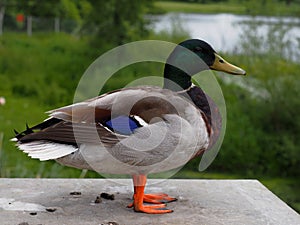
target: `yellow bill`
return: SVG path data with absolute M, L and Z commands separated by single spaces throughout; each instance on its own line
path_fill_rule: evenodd
M 246 71 L 236 66 L 229 63 L 220 56 L 219 55 L 215 53 L 215 60 L 212 66 L 209 67 L 213 70 L 220 71 L 235 75 L 246 75 Z

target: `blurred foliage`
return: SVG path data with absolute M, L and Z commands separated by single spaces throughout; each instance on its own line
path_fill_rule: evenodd
M 91 61 L 88 61 L 89 53 L 84 49 L 85 43 L 78 40 L 74 37 L 64 34 L 53 35 L 50 39 L 48 34 L 40 34 L 33 38 L 28 37 L 24 35 L 7 34 L 0 38 L 1 59 L 0 64 L 0 79 L 4 85 L 0 85 L 0 90 L 1 94 L 10 96 L 34 98 L 46 105 L 58 105 L 71 101 L 73 97 L 68 95 L 68 91 L 76 88 L 77 82 L 83 72 Z M 42 88 L 46 86 L 51 87 L 48 89 Z
M 224 4 L 224 2 L 209 2 L 209 4 L 203 3 L 194 2 L 164 1 L 156 1 L 154 2 L 155 10 L 150 12 L 152 13 L 157 14 L 162 14 L 168 12 L 174 12 L 195 13 L 226 13 L 243 14 L 245 11 L 245 6 L 241 4 L 233 3 L 228 3 Z
M 176 12 L 195 13 L 228 13 L 252 15 L 255 16 L 255 15 L 284 16 L 294 16 L 299 17 L 300 13 L 300 0 L 263 0 L 259 1 L 255 0 L 186 0 L 170 1 L 156 1 L 154 13 Z
M 246 9 L 245 13 L 247 14 L 254 15 L 274 15 L 278 16 L 283 15 L 288 15 L 299 16 L 300 10 L 300 1 L 298 0 L 264 0 L 257 2 L 259 1 L 253 0 L 242 0 L 244 1 L 240 1 L 245 5 Z
M 152 1 L 146 0 L 136 0 L 132 1 L 124 0 L 112 0 L 110 1 L 102 0 L 91 1 L 92 9 L 86 19 L 81 30 L 82 34 L 92 36 L 91 43 L 92 47 L 99 49 L 98 54 L 111 48 L 132 41 L 147 37 L 149 33 L 147 26 L 147 21 L 144 16 L 148 9 L 152 7 Z
M 48 18 L 52 17 L 67 18 L 72 19 L 78 22 L 82 20 L 91 10 L 92 7 L 88 0 L 54 0 L 48 1 L 26 0 L 0 0 L 0 6 L 4 6 L 6 9 L 6 14 L 11 15 L 15 15 L 22 12 L 25 16 L 44 17 Z

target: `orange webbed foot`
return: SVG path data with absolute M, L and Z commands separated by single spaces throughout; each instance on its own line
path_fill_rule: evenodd
M 154 204 L 167 203 L 175 201 L 177 201 L 177 199 L 169 196 L 170 195 L 168 195 L 164 193 L 152 193 L 150 194 L 144 194 L 143 202 L 151 203 Z
M 175 201 L 178 199 L 174 198 L 173 198 L 164 193 L 146 194 L 144 194 L 144 190 L 146 182 L 146 176 L 144 175 L 134 175 L 133 177 L 134 189 L 133 203 L 127 206 L 129 208 L 133 207 L 136 212 L 142 212 L 152 214 L 159 214 L 170 213 L 174 211 L 166 208 L 166 204 L 163 203 L 165 203 Z M 155 204 L 154 205 L 150 205 L 144 204 L 145 203 L 143 202 Z
M 174 212 L 172 211 L 174 210 L 166 209 L 166 204 L 161 204 L 149 205 L 141 204 L 143 205 L 134 206 L 134 210 L 137 212 L 141 212 L 151 214 L 162 214 Z
M 168 195 L 164 193 L 153 193 L 149 194 L 144 194 L 143 201 L 143 203 L 160 204 L 165 203 L 169 203 L 178 200 L 175 198 L 171 197 Z M 129 208 L 133 207 L 133 203 L 132 203 L 127 206 Z

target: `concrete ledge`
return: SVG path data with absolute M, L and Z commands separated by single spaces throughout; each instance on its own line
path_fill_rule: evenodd
M 150 185 L 146 188 L 146 192 L 164 192 L 180 200 L 168 204 L 168 208 L 173 209 L 174 213 L 162 215 L 149 215 L 135 212 L 125 207 L 131 201 L 132 191 L 131 180 L 83 179 L 0 179 L 0 224 L 6 225 L 17 224 L 80 224 L 110 224 L 124 224 L 128 225 L 139 224 L 211 224 L 215 225 L 224 224 L 253 224 L 300 225 L 300 216 L 256 180 L 164 180 L 148 180 Z M 115 200 L 109 200 L 103 199 L 98 205 L 93 202 L 102 191 L 115 195 Z M 81 195 L 70 195 L 71 192 L 81 192 Z

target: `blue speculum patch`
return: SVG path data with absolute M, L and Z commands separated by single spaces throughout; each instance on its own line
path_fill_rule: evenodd
M 141 126 L 137 120 L 133 117 L 127 116 L 119 116 L 114 118 L 113 118 L 105 122 L 105 126 L 111 130 L 117 133 L 128 135 L 132 134 L 135 129 Z

